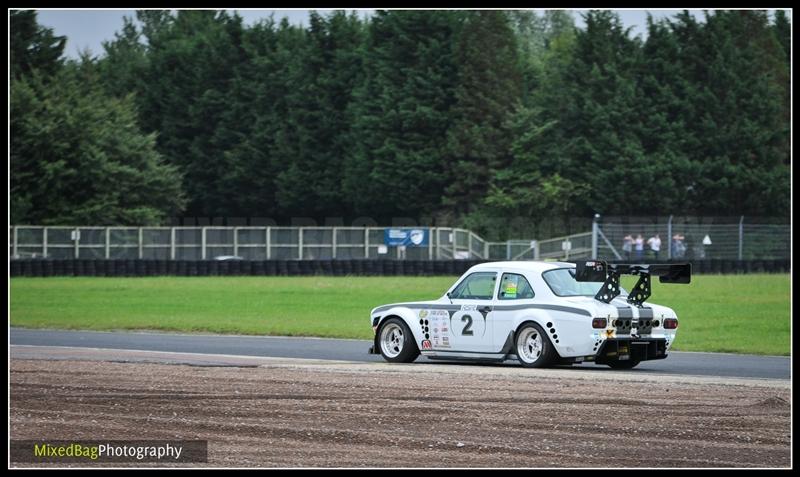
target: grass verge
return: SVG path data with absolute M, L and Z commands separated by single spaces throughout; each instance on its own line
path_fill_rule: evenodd
M 455 277 L 157 277 L 135 278 L 69 277 L 47 278 L 12 278 L 11 285 L 10 325 L 19 327 L 97 330 L 149 330 L 370 339 L 372 335 L 367 314 L 372 307 L 393 302 L 436 299 L 453 283 Z M 691 285 L 663 285 L 654 280 L 651 301 L 674 308 L 681 322 L 674 349 L 681 350 L 780 355 L 789 355 L 789 275 L 700 275 L 693 277 Z M 623 286 L 633 285 L 634 277 L 623 277 Z

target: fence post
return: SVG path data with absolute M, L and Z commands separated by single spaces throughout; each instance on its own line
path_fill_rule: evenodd
M 266 259 L 269 260 L 271 259 L 271 227 L 267 226 L 269 227 L 266 227 Z
M 202 227 L 201 232 L 201 258 L 202 260 L 206 260 L 207 256 L 207 250 L 206 252 L 207 242 L 207 227 Z
M 507 240 L 506 243 L 506 260 L 511 260 L 511 244 L 510 240 Z
M 105 230 L 105 259 L 110 259 L 110 227 L 106 227 Z
M 434 228 L 430 228 L 428 229 L 429 237 L 428 251 L 429 250 L 428 256 L 429 260 L 433 260 L 433 236 L 432 231 L 433 233 Z
M 743 257 L 743 224 L 744 216 L 740 216 L 739 228 L 739 232 L 738 255 L 738 260 L 742 261 Z
M 48 227 L 44 227 L 43 230 L 43 254 L 44 258 L 48 258 Z
M 234 256 L 238 256 L 238 227 L 234 227 L 233 232 L 234 235 L 233 240 L 233 254 Z
M 534 250 L 534 260 L 539 260 L 540 258 L 540 248 L 538 242 L 539 241 L 534 240 L 532 242 L 531 240 Z
M 170 229 L 170 258 L 171 260 L 175 260 L 176 256 L 176 246 L 175 242 L 176 238 L 176 230 L 173 226 Z
M 80 233 L 79 228 L 75 228 L 74 231 L 75 236 L 74 245 L 74 258 L 77 259 L 79 258 L 79 251 Z
M 13 257 L 15 258 L 19 258 L 18 253 L 18 229 L 17 225 L 12 227 L 13 243 Z
M 667 229 L 667 241 L 668 245 L 667 250 L 667 254 L 668 260 L 672 260 L 672 220 L 674 216 L 670 215 L 668 220 Z
M 143 259 L 143 228 L 139 226 L 138 231 L 138 257 L 139 259 Z
M 336 259 L 337 239 L 337 228 L 333 226 L 332 233 L 332 259 Z
M 469 259 L 472 259 L 473 250 L 472 249 L 472 244 L 473 240 L 472 239 L 472 235 L 471 230 L 470 233 L 468 235 L 468 255 Z
M 364 242 L 365 246 L 364 253 L 365 253 L 364 258 L 367 259 L 369 258 L 369 227 L 365 226 L 364 231 Z
M 298 230 L 299 230 L 298 247 L 298 257 L 301 261 L 303 258 L 303 233 L 304 227 L 299 227 Z
M 490 242 L 486 241 L 484 243 L 484 259 L 489 260 L 489 243 Z
M 591 258 L 595 261 L 598 257 L 598 233 L 599 225 L 598 221 L 599 217 L 599 214 L 595 214 L 593 219 L 592 226 L 591 252 Z

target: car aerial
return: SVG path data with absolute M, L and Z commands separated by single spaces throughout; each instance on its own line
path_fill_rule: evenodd
M 557 364 L 592 362 L 622 369 L 633 368 L 642 361 L 666 358 L 677 331 L 678 319 L 672 308 L 644 302 L 650 295 L 651 276 L 658 276 L 662 283 L 690 283 L 691 264 L 610 264 L 603 261 L 593 260 L 578 262 L 488 262 L 471 267 L 438 300 L 390 304 L 371 309 L 370 320 L 375 334 L 370 353 L 380 354 L 389 362 L 412 362 L 421 354 L 431 359 L 481 361 L 503 361 L 516 358 L 524 367 L 542 367 Z M 620 286 L 620 274 L 638 275 L 638 280 L 629 293 Z

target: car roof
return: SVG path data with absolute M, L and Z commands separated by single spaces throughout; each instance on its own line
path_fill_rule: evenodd
M 488 262 L 479 264 L 472 267 L 469 271 L 493 270 L 500 269 L 539 273 L 549 270 L 560 268 L 574 268 L 576 264 L 568 262 L 545 261 L 499 261 L 495 262 Z

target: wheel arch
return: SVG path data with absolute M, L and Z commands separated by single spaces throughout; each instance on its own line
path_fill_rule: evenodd
M 519 331 L 525 324 L 535 323 L 545 332 L 543 333 L 558 357 L 561 358 L 560 354 L 548 331 L 547 323 L 552 322 L 552 318 L 546 315 L 538 314 L 534 315 L 528 315 L 518 320 L 518 322 L 514 328 L 513 339 L 514 352 L 516 349 L 516 345 Z
M 374 349 L 378 351 L 380 344 L 380 335 L 383 327 L 388 320 L 392 318 L 396 318 L 403 321 L 412 333 L 415 343 L 419 346 L 420 337 L 419 330 L 419 324 L 410 316 L 414 314 L 408 309 L 394 309 L 384 315 L 379 319 L 373 341 Z

